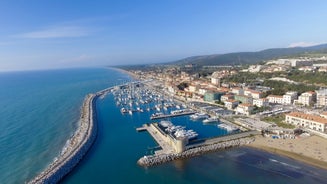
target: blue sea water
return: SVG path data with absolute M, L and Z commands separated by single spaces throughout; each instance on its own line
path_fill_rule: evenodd
M 130 79 L 126 74 L 105 68 L 87 69 L 74 69 L 39 71 L 17 72 L 0 73 L 0 174 L 0 183 L 23 183 L 33 177 L 50 163 L 60 152 L 66 141 L 72 134 L 76 128 L 80 113 L 80 107 L 86 94 L 97 91 Z
M 327 171 L 306 165 L 291 159 L 248 148 L 237 148 L 208 154 L 194 158 L 177 161 L 150 168 L 139 167 L 136 162 L 140 157 L 151 152 L 152 148 L 157 146 L 155 142 L 147 132 L 136 132 L 135 128 L 149 121 L 150 113 L 146 112 L 129 115 L 122 115 L 115 104 L 112 94 L 97 101 L 99 132 L 97 140 L 83 161 L 61 183 L 182 183 L 308 183 L 327 183 Z M 0 163 L 0 183 L 23 183 L 33 177 L 50 163 L 59 153 L 67 140 L 72 134 L 76 128 L 82 102 L 85 95 L 131 79 L 127 75 L 116 70 L 104 68 L 94 68 L 92 69 L 75 69 L 27 72 L 0 73 Z M 175 124 L 179 124 L 195 130 L 203 137 L 226 134 L 227 132 L 212 125 L 203 126 L 201 122 L 190 121 L 188 117 L 181 117 L 170 119 Z

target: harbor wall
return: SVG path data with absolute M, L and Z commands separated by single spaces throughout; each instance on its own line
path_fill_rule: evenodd
M 223 142 L 216 143 L 209 145 L 201 146 L 187 150 L 181 153 L 168 154 L 156 155 L 145 156 L 139 159 L 137 162 L 140 166 L 148 167 L 149 166 L 153 166 L 168 162 L 179 159 L 183 159 L 197 156 L 206 153 L 228 148 L 249 144 L 254 141 L 254 137 L 247 137 L 245 138 L 241 138 L 227 141 Z
M 91 94 L 86 97 L 83 103 L 81 111 L 80 123 L 79 127 L 71 139 L 69 139 L 67 147 L 56 160 L 55 160 L 42 172 L 32 180 L 28 183 L 32 184 L 37 183 L 57 183 L 66 175 L 78 164 L 88 151 L 93 144 L 96 139 L 97 135 L 97 128 L 96 105 L 96 101 L 99 96 L 104 94 L 102 93 L 95 94 Z
M 187 144 L 186 140 L 180 140 L 176 139 L 170 135 L 165 133 L 159 128 L 157 123 L 151 123 L 149 126 L 159 135 L 161 139 L 167 143 L 178 153 L 180 153 L 184 151 L 185 149 L 185 145 Z

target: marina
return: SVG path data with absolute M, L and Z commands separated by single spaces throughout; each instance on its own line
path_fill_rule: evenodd
M 261 133 L 257 131 L 249 131 L 225 136 L 196 141 L 193 143 L 189 143 L 190 139 L 186 139 L 175 137 L 170 134 L 165 133 L 160 127 L 157 123 L 156 123 L 142 125 L 156 141 L 162 149 L 157 151 L 152 155 L 146 155 L 140 158 L 137 163 L 141 166 L 146 167 L 153 166 L 168 162 L 179 159 L 183 159 L 193 157 L 202 154 L 210 152 L 233 147 L 242 145 L 249 144 L 254 141 L 254 136 Z
M 190 110 L 185 104 L 176 101 L 171 97 L 167 96 L 152 89 L 142 82 L 137 82 L 130 84 L 122 85 L 113 89 L 113 93 L 116 103 L 123 115 L 128 113 L 132 115 L 135 113 L 142 113 L 146 112 L 151 113 L 148 118 L 151 120 L 162 120 L 158 122 L 154 122 L 143 124 L 143 126 L 135 129 L 139 132 L 147 131 L 156 142 L 160 149 L 155 150 L 153 154 L 147 155 L 139 159 L 138 164 L 142 166 L 150 166 L 159 164 L 177 159 L 190 157 L 212 151 L 250 143 L 254 140 L 253 135 L 256 135 L 260 132 L 254 131 L 246 131 L 240 132 L 240 130 L 237 126 L 220 122 L 220 119 L 216 116 L 210 116 L 203 112 L 197 112 L 194 105 Z M 227 134 L 223 136 L 216 136 L 204 138 L 203 137 L 199 138 L 199 133 L 182 125 L 175 125 L 168 119 L 189 116 L 189 119 L 194 122 L 200 121 L 206 124 L 211 124 L 216 125 L 217 128 L 225 130 Z

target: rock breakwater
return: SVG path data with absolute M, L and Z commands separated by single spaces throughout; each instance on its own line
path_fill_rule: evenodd
M 102 93 L 98 93 L 96 94 L 91 94 L 87 95 L 85 99 L 81 110 L 80 123 L 79 127 L 71 138 L 68 140 L 66 145 L 59 156 L 42 172 L 32 180 L 28 182 L 29 184 L 50 183 L 57 183 L 66 175 L 77 165 L 87 152 L 95 141 L 97 134 L 96 104 L 96 100 Z
M 249 144 L 254 141 L 254 137 L 248 137 L 246 138 L 241 138 L 213 144 L 202 146 L 197 147 L 190 149 L 178 154 L 177 153 L 171 154 L 167 154 L 155 155 L 145 156 L 139 159 L 137 163 L 141 166 L 145 167 L 158 165 L 164 163 L 169 162 L 174 160 L 188 158 L 200 155 L 206 153 L 228 148 Z

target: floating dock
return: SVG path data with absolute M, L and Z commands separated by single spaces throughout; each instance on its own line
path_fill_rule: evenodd
M 136 128 L 136 131 L 140 132 L 148 130 L 147 129 L 147 128 L 143 126 L 143 127 Z
M 181 116 L 194 114 L 197 112 L 193 111 L 189 111 L 191 112 L 186 112 L 175 114 L 166 114 L 153 117 L 150 117 L 151 120 L 155 120 L 159 119 L 168 118 Z

